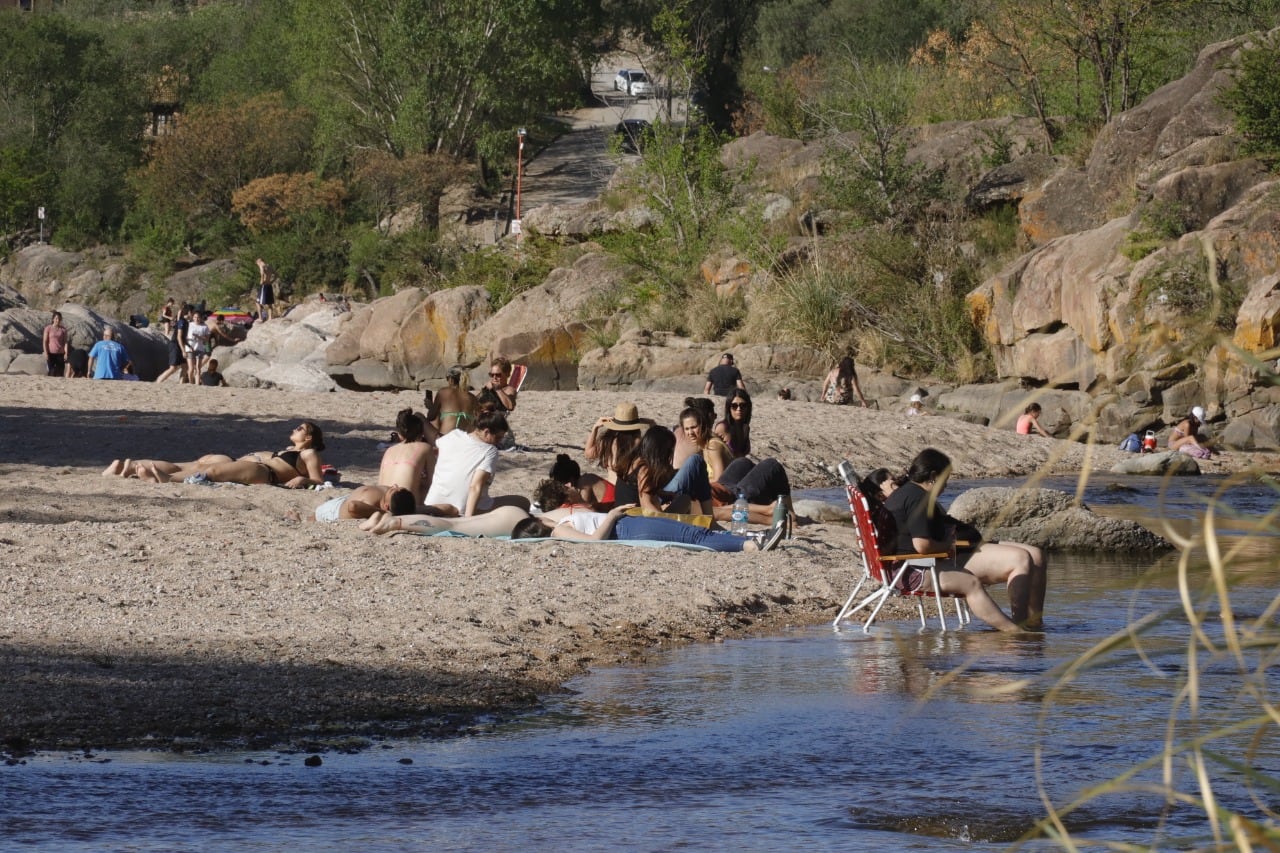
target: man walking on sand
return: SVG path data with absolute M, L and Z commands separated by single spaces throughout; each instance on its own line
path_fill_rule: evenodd
M 718 397 L 725 397 L 736 388 L 746 390 L 742 375 L 734 363 L 734 356 L 730 353 L 724 353 L 718 365 L 710 370 L 704 388 L 703 394 L 713 394 Z
M 115 339 L 115 331 L 110 325 L 104 328 L 102 340 L 95 343 L 89 354 L 88 370 L 93 379 L 109 379 L 118 380 L 124 378 L 124 365 L 131 360 L 125 347 Z

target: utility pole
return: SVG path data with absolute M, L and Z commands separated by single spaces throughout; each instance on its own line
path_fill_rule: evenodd
M 521 205 L 523 161 L 523 152 L 525 140 L 527 133 L 526 128 L 520 127 L 517 132 L 518 142 L 517 177 L 515 208 L 515 217 L 512 223 L 512 231 L 516 239 L 517 254 L 521 248 L 522 236 Z

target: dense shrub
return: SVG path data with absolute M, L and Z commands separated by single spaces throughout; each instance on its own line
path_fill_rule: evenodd
M 1237 131 L 1244 137 L 1247 150 L 1256 153 L 1280 156 L 1280 43 L 1265 41 L 1241 52 L 1235 72 L 1235 83 L 1221 94 L 1222 102 L 1235 113 Z

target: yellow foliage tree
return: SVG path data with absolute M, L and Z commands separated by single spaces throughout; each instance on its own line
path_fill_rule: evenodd
M 288 227 L 309 214 L 318 213 L 334 215 L 341 213 L 346 197 L 346 188 L 339 179 L 321 180 L 313 173 L 276 174 L 254 180 L 234 192 L 232 202 L 232 211 L 250 232 L 257 234 L 281 230 Z

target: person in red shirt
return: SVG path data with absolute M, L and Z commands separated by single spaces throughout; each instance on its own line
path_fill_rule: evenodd
M 61 312 L 55 311 L 52 314 L 52 321 L 43 331 L 42 346 L 47 368 L 47 375 L 51 377 L 64 377 L 68 343 L 68 331 L 63 324 Z

